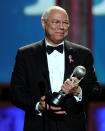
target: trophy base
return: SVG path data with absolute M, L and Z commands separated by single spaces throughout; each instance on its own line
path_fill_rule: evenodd
M 47 94 L 46 97 L 46 101 L 45 99 L 46 103 L 48 103 L 49 105 L 56 106 L 57 107 L 62 106 L 64 96 L 63 96 L 60 94 L 56 92 L 52 93 L 54 94 Z

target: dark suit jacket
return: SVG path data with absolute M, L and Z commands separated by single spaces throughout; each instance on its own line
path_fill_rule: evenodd
M 10 93 L 11 91 L 11 100 L 13 104 L 22 109 L 25 110 L 26 114 L 25 113 L 24 130 L 27 131 L 78 131 L 85 131 L 85 117 L 84 113 L 83 108 L 84 103 L 89 99 L 87 98 L 93 97 L 97 95 L 99 91 L 99 88 L 94 70 L 93 63 L 93 58 L 90 51 L 86 48 L 82 46 L 66 41 L 64 42 L 65 58 L 65 68 L 64 81 L 68 78 L 69 78 L 73 70 L 76 66 L 81 65 L 85 67 L 86 69 L 86 75 L 84 79 L 80 82 L 80 85 L 82 89 L 82 94 L 83 94 L 81 102 L 77 102 L 73 96 L 68 94 L 66 100 L 65 98 L 64 107 L 68 114 L 66 116 L 60 115 L 56 115 L 50 111 L 48 112 L 44 111 L 42 116 L 37 115 L 37 111 L 35 111 L 35 107 L 37 102 L 40 101 L 41 96 L 45 95 L 45 93 L 50 91 L 51 90 L 49 78 L 49 73 L 48 69 L 46 53 L 45 42 L 43 39 L 42 41 L 20 48 L 17 53 L 15 65 L 12 73 L 11 84 Z M 69 57 L 69 55 L 71 55 L 74 62 L 70 62 Z

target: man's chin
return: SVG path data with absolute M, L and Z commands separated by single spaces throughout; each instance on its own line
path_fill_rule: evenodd
M 63 39 L 59 39 L 54 42 L 57 44 L 58 44 L 62 42 L 63 41 L 65 40 Z

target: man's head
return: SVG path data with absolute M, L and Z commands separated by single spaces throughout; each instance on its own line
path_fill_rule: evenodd
M 48 42 L 53 45 L 56 46 L 65 39 L 65 38 L 68 34 L 69 23 L 69 19 L 66 11 L 62 8 L 58 6 L 52 6 L 48 8 L 47 8 L 43 14 L 42 17 L 42 26 L 45 31 L 45 37 Z

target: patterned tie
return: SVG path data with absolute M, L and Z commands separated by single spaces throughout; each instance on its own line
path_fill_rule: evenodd
M 63 53 L 63 45 L 60 45 L 56 47 L 50 46 L 48 45 L 46 48 L 47 53 L 50 54 L 55 50 L 56 50 L 61 53 Z

